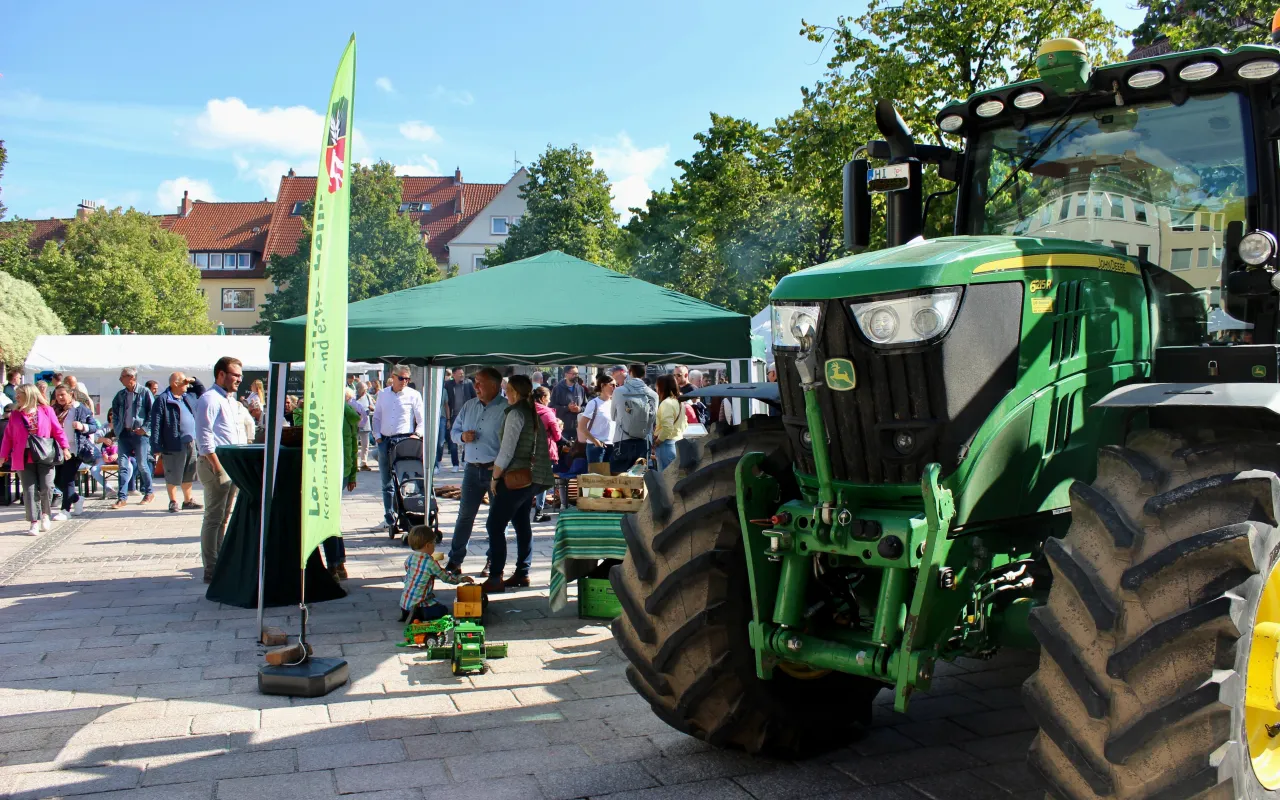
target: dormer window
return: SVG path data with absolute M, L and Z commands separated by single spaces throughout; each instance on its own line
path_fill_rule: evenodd
M 419 213 L 431 211 L 432 206 L 430 202 L 402 202 L 399 207 L 399 213 Z
M 301 216 L 303 206 L 306 201 L 299 201 L 294 203 L 292 207 L 290 212 L 290 216 Z

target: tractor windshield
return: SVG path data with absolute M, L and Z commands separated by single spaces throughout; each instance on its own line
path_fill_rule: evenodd
M 1064 238 L 1099 243 L 1163 268 L 1204 294 L 1206 304 L 1217 306 L 1225 229 L 1233 221 L 1246 222 L 1247 205 L 1254 194 L 1248 111 L 1244 98 L 1234 92 L 1190 97 L 1181 106 L 1169 101 L 1080 112 L 1059 120 L 1041 119 L 1020 129 L 1002 128 L 979 132 L 970 149 L 975 162 L 966 233 Z

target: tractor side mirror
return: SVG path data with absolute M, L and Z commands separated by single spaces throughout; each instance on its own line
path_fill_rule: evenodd
M 843 210 L 844 242 L 846 249 L 854 253 L 861 253 L 870 246 L 871 224 L 871 207 L 870 196 L 867 189 L 867 178 L 869 163 L 867 159 L 855 159 L 845 164 L 843 171 Z

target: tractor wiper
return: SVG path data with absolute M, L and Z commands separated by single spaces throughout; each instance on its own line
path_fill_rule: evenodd
M 1065 127 L 1066 122 L 1083 96 L 1079 94 L 1054 121 L 1042 139 L 1031 150 L 999 186 L 988 197 L 987 202 L 990 202 L 1001 195 L 1016 179 L 1023 172 L 1037 161 L 1057 139 Z

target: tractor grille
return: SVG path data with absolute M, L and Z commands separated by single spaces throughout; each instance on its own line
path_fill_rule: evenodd
M 852 319 L 848 308 L 855 299 L 825 301 L 817 344 L 819 365 L 831 358 L 847 358 L 855 365 L 857 384 L 853 390 L 841 392 L 822 387 L 817 392 L 829 441 L 833 475 L 836 480 L 864 484 L 916 484 L 928 462 L 940 462 L 945 476 L 962 460 L 975 433 L 1002 397 L 1015 385 L 1017 370 L 1017 349 L 1021 324 L 1022 293 L 1021 282 L 969 286 L 951 330 L 941 342 L 915 349 L 876 350 L 866 341 Z M 794 350 L 775 352 L 785 423 L 800 472 L 815 474 L 811 447 L 804 440 L 808 428 Z

